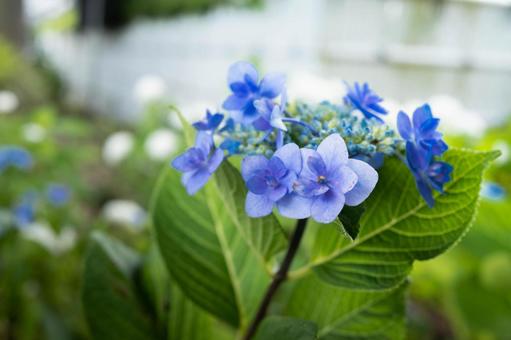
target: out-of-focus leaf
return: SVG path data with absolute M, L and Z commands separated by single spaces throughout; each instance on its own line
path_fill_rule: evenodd
M 288 317 L 278 316 L 270 316 L 265 318 L 263 322 L 261 323 L 255 336 L 255 340 L 313 340 L 318 338 L 316 336 L 317 332 L 317 326 L 312 322 Z
M 157 337 L 153 323 L 137 295 L 133 279 L 134 274 L 140 264 L 140 259 L 138 255 L 118 241 L 114 240 L 103 234 L 96 232 L 92 237 L 90 246 L 86 257 L 82 298 L 85 314 L 94 339 L 105 339 L 134 340 L 153 339 Z

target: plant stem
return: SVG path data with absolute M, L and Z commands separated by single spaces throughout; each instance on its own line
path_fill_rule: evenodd
M 307 219 L 301 219 L 297 221 L 295 229 L 287 250 L 285 257 L 277 273 L 275 274 L 271 283 L 267 290 L 254 319 L 247 331 L 243 339 L 246 340 L 250 340 L 255 334 L 259 325 L 263 321 L 271 301 L 279 286 L 286 280 L 288 272 L 299 246 L 306 227 Z

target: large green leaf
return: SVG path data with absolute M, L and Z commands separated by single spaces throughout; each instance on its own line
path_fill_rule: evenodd
M 140 264 L 140 258 L 130 249 L 103 234 L 95 232 L 92 237 L 90 246 L 86 257 L 82 296 L 85 315 L 94 339 L 100 339 L 139 340 L 156 338 L 154 323 L 148 316 L 149 314 L 137 294 L 137 290 L 133 279 L 135 272 Z
M 166 169 L 157 187 L 153 201 L 152 214 L 160 251 L 173 280 L 178 284 L 185 295 L 198 305 L 231 324 L 242 328 L 246 327 L 256 309 L 270 279 L 267 266 L 262 256 L 244 236 L 232 221 L 214 183 L 210 183 L 200 192 L 194 196 L 188 196 L 179 180 L 180 174 L 171 169 Z
M 285 248 L 286 242 L 283 231 L 279 223 L 273 214 L 260 218 L 252 218 L 248 217 L 245 211 L 245 199 L 247 191 L 245 184 L 238 170 L 228 162 L 224 162 L 215 173 L 215 179 L 218 186 L 219 192 L 225 204 L 230 217 L 249 245 L 254 248 L 255 253 L 261 254 L 266 262 L 277 252 Z
M 318 325 L 318 336 L 320 340 L 349 339 L 400 339 L 404 337 L 405 330 L 404 323 L 404 293 L 406 285 L 401 286 L 394 290 L 368 291 L 351 290 L 332 286 L 321 281 L 314 275 L 309 275 L 297 281 L 285 310 L 285 314 L 298 318 L 311 320 Z
M 317 339 L 317 327 L 313 322 L 280 316 L 270 316 L 265 318 L 259 327 L 254 340 L 311 340 Z
M 404 164 L 396 159 L 387 160 L 385 165 L 380 172 L 380 179 L 374 192 L 367 201 L 367 209 L 361 220 L 361 229 L 357 238 L 352 242 L 342 236 L 327 241 L 329 251 L 318 252 L 308 267 L 300 269 L 301 273 L 307 273 L 311 267 L 322 280 L 334 285 L 355 289 L 384 289 L 396 286 L 402 282 L 410 271 L 414 260 L 424 260 L 437 256 L 453 245 L 467 230 L 474 217 L 476 209 L 482 174 L 489 162 L 498 156 L 498 152 L 481 152 L 462 150 L 452 150 L 447 153 L 445 159 L 454 166 L 453 180 L 445 186 L 445 195 L 436 195 L 434 208 L 430 209 L 419 195 L 412 176 Z

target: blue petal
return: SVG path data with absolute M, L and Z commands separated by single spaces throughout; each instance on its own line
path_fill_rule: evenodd
M 280 185 L 274 188 L 271 188 L 267 191 L 266 196 L 271 200 L 274 202 L 276 202 L 286 195 L 287 191 L 288 191 L 286 186 L 282 185 Z
M 268 215 L 272 212 L 272 207 L 273 209 L 274 202 L 264 195 L 258 195 L 248 192 L 245 203 L 245 209 L 248 216 L 253 217 L 262 217 Z
M 434 201 L 431 188 L 429 186 L 426 182 L 420 179 L 416 181 L 417 189 L 418 187 L 419 192 L 426 202 L 431 209 L 434 205 Z
M 246 61 L 240 61 L 233 64 L 229 67 L 228 74 L 228 84 L 230 85 L 237 82 L 242 83 L 246 83 L 247 77 L 253 83 L 258 83 L 258 75 L 256 70 L 254 66 Z
M 210 176 L 210 174 L 206 168 L 202 168 L 193 173 L 187 180 L 185 184 L 186 189 L 189 195 L 193 195 L 204 186 L 207 182 Z
M 265 194 L 268 189 L 268 185 L 266 179 L 262 176 L 257 175 L 252 177 L 246 182 L 246 185 L 249 191 L 253 193 L 258 195 L 262 195 Z
M 292 193 L 285 196 L 277 202 L 277 207 L 281 215 L 289 218 L 300 219 L 306 218 L 310 217 L 311 211 L 312 199 L 300 196 L 294 193 Z
M 343 165 L 347 163 L 348 159 L 348 151 L 345 143 L 341 136 L 337 133 L 330 135 L 323 140 L 318 147 L 317 150 L 325 164 L 327 171 L 334 169 Z
M 286 175 L 288 171 L 284 163 L 277 157 L 273 157 L 269 160 L 268 164 L 268 168 L 271 173 L 276 179 L 280 179 Z
M 241 173 L 244 180 L 247 181 L 256 174 L 257 171 L 263 170 L 267 169 L 268 163 L 268 159 L 261 155 L 256 155 L 252 156 L 248 156 L 243 159 L 241 165 Z
M 328 174 L 328 185 L 331 190 L 337 191 L 341 193 L 345 193 L 350 191 L 354 188 L 358 181 L 358 177 L 356 171 L 352 170 L 350 166 L 342 166 L 342 167 L 335 169 Z M 369 166 L 365 163 L 361 161 L 355 160 L 355 162 L 361 162 Z M 349 159 L 348 164 L 351 164 Z
M 424 104 L 424 105 L 416 109 L 413 114 L 413 124 L 415 128 L 419 128 L 424 122 L 432 118 L 432 115 L 430 107 L 428 104 Z
M 348 162 L 348 166 L 354 171 L 357 176 L 357 182 L 355 186 L 349 191 L 345 193 L 346 205 L 353 206 L 359 205 L 368 198 L 371 193 L 374 189 L 378 181 L 378 173 L 368 164 L 360 160 L 350 159 Z
M 274 153 L 274 157 L 277 157 L 285 164 L 286 168 L 298 174 L 301 172 L 302 166 L 302 155 L 298 146 L 294 143 L 288 143 L 280 148 Z
M 398 112 L 397 123 L 398 130 L 400 134 L 403 139 L 408 141 L 412 140 L 412 126 L 409 118 L 407 114 L 402 111 Z
M 325 164 L 322 159 L 319 155 L 315 156 L 312 156 L 307 159 L 307 165 L 308 167 L 311 171 L 313 173 L 317 176 L 326 176 L 327 172 Z
M 343 194 L 331 190 L 320 196 L 315 198 L 312 204 L 311 209 L 311 215 L 314 220 L 320 223 L 331 223 L 337 218 L 341 211 L 343 207 L 345 202 L 345 198 Z
M 222 149 L 216 149 L 213 153 L 211 157 L 208 162 L 208 170 L 210 174 L 214 172 L 219 167 L 222 162 L 224 158 L 224 153 Z
M 178 156 L 172 161 L 171 165 L 177 170 L 182 172 L 186 172 L 190 171 L 195 170 L 200 166 L 201 162 L 205 160 L 202 153 L 198 149 L 194 148 L 190 148 L 184 153 Z
M 222 106 L 224 109 L 229 111 L 236 110 L 242 110 L 247 104 L 250 98 L 246 97 L 240 97 L 235 95 L 231 95 L 223 102 Z
M 275 98 L 283 92 L 286 78 L 283 74 L 277 73 L 270 73 L 265 75 L 261 83 L 260 90 L 260 95 L 271 99 Z

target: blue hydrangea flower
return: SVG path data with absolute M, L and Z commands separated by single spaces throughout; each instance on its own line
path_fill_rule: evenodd
M 442 134 L 436 130 L 439 124 L 439 119 L 433 117 L 430 106 L 426 104 L 416 109 L 413 114 L 413 125 L 407 114 L 401 111 L 399 113 L 397 123 L 399 132 L 404 140 L 412 142 L 427 150 L 431 150 L 433 155 L 440 155 L 448 149 L 447 144 L 442 139 Z
M 231 117 L 236 121 L 243 124 L 251 124 L 259 117 L 259 113 L 254 105 L 254 101 L 265 98 L 271 100 L 276 98 L 282 93 L 285 83 L 285 76 L 281 74 L 275 73 L 267 74 L 259 83 L 259 76 L 254 66 L 247 62 L 241 61 L 234 64 L 229 68 L 228 75 L 228 83 L 232 93 L 223 103 L 223 108 L 231 112 Z
M 357 81 L 352 88 L 349 84 L 346 84 L 348 88 L 348 92 L 344 98 L 345 103 L 351 105 L 355 108 L 362 112 L 364 116 L 368 119 L 373 118 L 380 122 L 384 122 L 378 115 L 385 115 L 389 112 L 379 104 L 384 100 L 372 91 L 367 83 L 360 85 Z
M 411 142 L 407 142 L 406 147 L 406 158 L 407 164 L 415 178 L 417 187 L 421 195 L 430 208 L 434 206 L 434 200 L 432 190 L 435 190 L 443 193 L 443 185 L 451 180 L 451 175 L 453 168 L 449 163 L 434 160 L 433 155 L 431 150 L 427 150 Z
M 35 218 L 36 208 L 36 203 L 37 197 L 35 192 L 26 192 L 22 197 L 19 203 L 13 207 L 12 212 L 16 226 L 19 228 L 23 228 L 34 222 Z
M 221 123 L 224 117 L 224 115 L 219 113 L 212 114 L 208 109 L 206 112 L 206 117 L 204 121 L 201 121 L 193 123 L 193 125 L 197 131 L 209 131 L 212 133 L 216 130 Z
M 7 167 L 15 167 L 21 170 L 25 170 L 31 168 L 33 161 L 31 154 L 26 150 L 22 148 L 15 146 L 5 146 L 0 148 L 0 173 L 4 171 Z
M 277 150 L 272 157 L 268 159 L 262 155 L 248 156 L 243 159 L 241 168 L 243 177 L 249 191 L 246 198 L 245 208 L 248 215 L 252 217 L 260 217 L 265 216 L 271 213 L 274 205 L 290 191 L 302 168 L 300 149 L 296 144 L 292 143 L 285 145 Z
M 280 104 L 277 104 L 270 100 L 266 99 L 260 99 L 255 101 L 254 105 L 261 116 L 255 120 L 253 124 L 254 128 L 260 131 L 270 131 L 274 129 L 282 130 L 283 131 L 287 131 L 287 128 L 284 123 L 283 119 L 285 118 L 284 113 L 287 103 L 287 96 L 285 91 L 283 91 Z
M 347 146 L 339 134 L 332 134 L 323 140 L 316 150 L 301 148 L 302 162 L 302 169 L 298 179 L 293 186 L 294 192 L 281 199 L 278 204 L 279 210 L 282 215 L 292 218 L 304 218 L 311 217 L 319 223 L 330 223 L 337 218 L 345 204 L 351 206 L 359 205 L 367 198 L 374 188 L 378 180 L 378 174 L 370 165 L 362 161 L 354 159 L 349 159 Z
M 172 166 L 179 171 L 183 173 L 182 178 L 182 182 L 186 189 L 188 194 L 192 195 L 205 185 L 212 174 L 219 166 L 224 158 L 223 150 L 214 148 L 212 136 L 208 133 L 200 131 L 197 135 L 195 146 L 189 149 L 184 153 L 175 158 L 172 162 Z
M 50 184 L 46 191 L 46 195 L 49 202 L 53 205 L 58 207 L 63 206 L 69 201 L 71 196 L 71 192 L 69 188 L 65 185 L 61 184 Z

